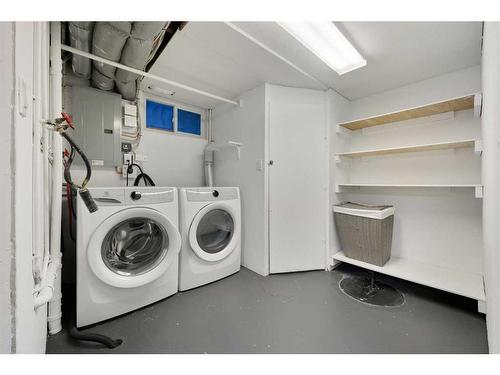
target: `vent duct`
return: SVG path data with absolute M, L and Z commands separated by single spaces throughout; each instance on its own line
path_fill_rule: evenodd
M 163 22 L 69 22 L 68 26 L 71 46 L 81 51 L 88 52 L 111 61 L 120 63 L 127 66 L 142 70 L 147 66 L 156 55 L 157 50 L 161 46 L 167 23 Z M 135 100 L 137 91 L 137 81 L 138 75 L 98 61 L 92 62 L 87 58 L 73 54 L 72 59 L 72 68 L 76 76 L 85 79 L 90 79 L 93 86 L 102 90 L 111 91 L 115 89 L 127 100 Z
M 69 22 L 68 26 L 70 38 L 70 45 L 75 48 L 86 52 L 90 52 L 92 43 L 93 36 L 94 22 Z M 72 68 L 74 72 L 79 78 L 90 79 L 92 71 L 92 64 L 90 60 L 86 58 L 76 55 L 72 55 Z
M 127 66 L 142 70 L 147 63 L 153 49 L 155 37 L 163 30 L 166 22 L 133 22 L 132 29 L 130 35 L 126 42 L 121 55 L 120 63 Z M 138 75 L 121 69 L 117 69 L 115 77 L 116 86 L 118 90 L 122 95 L 124 99 L 131 100 L 135 99 L 137 88 L 137 81 Z

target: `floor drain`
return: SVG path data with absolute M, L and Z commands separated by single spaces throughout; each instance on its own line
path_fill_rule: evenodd
M 397 307 L 403 305 L 405 301 L 404 296 L 399 290 L 387 284 L 375 280 L 374 274 L 370 277 L 346 276 L 339 282 L 339 286 L 342 292 L 360 302 L 374 306 L 387 307 Z

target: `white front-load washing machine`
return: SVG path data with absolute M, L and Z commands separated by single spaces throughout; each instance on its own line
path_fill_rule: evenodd
M 122 188 L 93 188 L 89 189 L 98 207 L 96 212 L 90 214 L 79 195 L 77 205 L 77 304 L 76 324 L 78 328 L 123 314 L 165 298 L 176 293 L 178 289 L 178 258 L 181 245 L 181 240 L 178 228 L 178 192 L 176 188 L 166 187 L 142 187 L 137 186 Z
M 239 271 L 241 255 L 241 217 L 239 188 L 235 187 L 202 187 L 198 188 L 180 188 L 180 225 L 182 241 L 182 247 L 180 255 L 179 282 L 179 290 L 183 291 L 216 281 Z

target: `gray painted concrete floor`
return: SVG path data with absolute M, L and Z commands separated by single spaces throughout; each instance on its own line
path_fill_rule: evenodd
M 386 309 L 364 305 L 343 294 L 337 284 L 345 274 L 364 274 L 364 270 L 344 264 L 332 272 L 317 271 L 274 275 L 263 277 L 244 268 L 239 273 L 222 280 L 187 292 L 183 292 L 152 305 L 87 329 L 91 332 L 104 334 L 125 340 L 122 345 L 112 350 L 101 348 L 98 344 L 74 342 L 65 331 L 48 338 L 47 353 L 423 353 L 487 353 L 485 317 L 477 313 L 475 301 L 381 275 L 379 279 L 395 286 L 405 293 L 406 302 L 402 307 Z

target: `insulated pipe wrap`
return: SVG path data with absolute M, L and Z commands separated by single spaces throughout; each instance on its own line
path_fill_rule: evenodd
M 124 100 L 134 100 L 136 96 L 137 90 L 137 82 L 134 78 L 134 80 L 127 82 L 115 81 L 116 87 L 117 89 L 121 94 Z
M 130 38 L 128 38 L 121 54 L 120 63 L 134 68 L 142 70 L 147 62 L 153 47 L 153 38 L 160 33 L 165 25 L 165 22 L 134 22 L 131 29 Z M 117 69 L 115 78 L 118 91 L 122 94 L 123 98 L 127 100 L 134 100 L 136 96 L 136 82 L 138 75 L 121 69 Z
M 93 41 L 93 54 L 107 59 L 113 61 L 118 62 L 121 56 L 122 50 L 130 34 L 132 23 L 130 22 L 98 22 L 95 27 Z M 94 61 L 94 68 L 108 78 L 114 78 L 116 68 L 103 63 Z
M 163 22 L 98 22 L 94 23 L 88 22 L 71 22 L 70 27 L 71 43 L 73 47 L 86 51 L 91 49 L 94 55 L 141 70 L 146 66 L 158 38 L 167 23 Z M 92 70 L 88 59 L 74 56 L 75 61 L 72 67 L 76 74 L 82 77 L 91 78 L 92 85 L 102 90 L 110 91 L 116 88 L 123 98 L 129 100 L 136 100 L 138 74 L 128 72 L 103 63 L 94 61 Z M 92 41 L 89 40 L 91 34 L 90 29 L 93 28 Z
M 94 68 L 92 71 L 92 82 L 93 86 L 98 88 L 102 90 L 108 91 L 113 90 L 114 86 L 114 80 L 111 78 L 109 78 L 104 75 Z
M 151 40 L 157 35 L 158 35 L 166 24 L 165 22 L 134 22 L 132 26 L 131 35 L 134 38 L 145 40 Z
M 86 52 L 90 52 L 92 43 L 94 26 L 95 22 L 69 22 L 70 45 L 73 47 Z M 88 79 L 91 77 L 92 69 L 92 62 L 87 58 L 73 54 L 72 59 L 72 69 L 77 76 L 81 78 Z
M 137 69 L 142 69 L 144 66 L 148 58 L 153 45 L 153 40 L 145 40 L 137 39 L 132 37 L 128 39 L 128 40 L 123 49 L 120 61 L 120 63 Z M 119 81 L 126 82 L 137 79 L 138 75 L 121 69 L 117 69 L 115 80 Z

